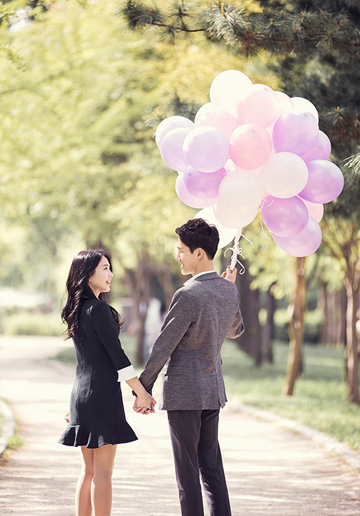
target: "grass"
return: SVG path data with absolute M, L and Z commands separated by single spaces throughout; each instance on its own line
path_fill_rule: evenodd
M 305 345 L 303 351 L 304 375 L 296 381 L 294 397 L 283 395 L 284 390 L 289 348 L 287 344 L 278 342 L 274 343 L 274 363 L 255 367 L 252 360 L 235 345 L 234 341 L 225 341 L 222 353 L 224 374 L 228 400 L 261 408 L 306 425 L 323 432 L 338 440 L 346 443 L 354 449 L 360 451 L 360 407 L 347 403 L 347 392 L 343 374 L 344 368 L 344 349 L 335 346 Z M 135 351 L 134 338 L 123 334 L 121 338 L 123 346 L 130 359 L 134 361 Z M 75 350 L 68 348 L 58 354 L 55 358 L 67 363 L 75 363 Z
M 252 360 L 236 347 L 235 342 L 227 341 L 223 348 L 224 376 L 229 400 L 261 408 L 296 421 L 323 432 L 340 441 L 345 442 L 354 449 L 360 450 L 360 407 L 347 403 L 347 392 L 343 374 L 344 364 L 344 349 L 331 346 L 316 345 L 316 346 L 305 345 L 303 350 L 304 368 L 304 375 L 296 381 L 294 396 L 287 396 L 283 394 L 284 390 L 288 355 L 288 345 L 276 343 L 274 347 L 274 364 L 265 364 L 260 367 L 255 367 Z

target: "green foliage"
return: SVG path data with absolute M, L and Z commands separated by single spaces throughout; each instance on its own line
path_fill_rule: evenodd
M 320 332 L 323 315 L 320 310 L 314 310 L 305 312 L 304 325 L 304 341 L 310 344 L 316 344 L 319 342 Z M 279 309 L 275 311 L 274 322 L 275 326 L 274 331 L 274 339 L 286 343 L 289 339 L 289 314 L 287 309 Z
M 60 320 L 60 316 L 57 314 L 47 314 L 19 313 L 3 316 L 1 320 L 3 332 L 6 335 L 30 335 L 53 336 L 58 336 L 62 335 L 65 329 Z
M 194 2 L 191 10 L 185 2 L 177 2 L 169 9 L 167 5 L 160 10 L 140 1 L 127 1 L 122 4 L 120 11 L 127 20 L 131 29 L 140 29 L 146 26 L 159 27 L 162 36 L 174 39 L 177 34 L 182 33 L 202 32 L 211 41 L 228 46 L 230 50 L 239 54 L 249 56 L 255 55 L 264 48 L 274 53 L 323 53 L 344 54 L 354 59 L 359 57 L 360 34 L 355 23 L 346 12 L 332 13 L 319 10 L 295 11 L 280 9 L 276 6 L 261 12 L 252 12 L 257 10 L 246 10 L 233 4 L 220 2 L 204 7 L 204 3 Z

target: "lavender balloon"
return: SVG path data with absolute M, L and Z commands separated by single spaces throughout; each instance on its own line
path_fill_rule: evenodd
M 226 175 L 226 170 L 224 169 L 211 173 L 204 173 L 197 170 L 189 166 L 184 173 L 184 182 L 185 186 L 190 193 L 198 198 L 207 199 L 209 198 L 212 199 L 217 197 L 219 192 L 219 188 L 222 181 Z
M 159 149 L 162 157 L 165 163 L 171 168 L 177 171 L 183 172 L 187 168 L 188 164 L 185 158 L 183 151 L 183 144 L 185 139 L 190 131 L 188 128 L 178 128 L 172 130 L 165 134 L 161 141 Z
M 273 234 L 273 239 L 281 249 L 291 256 L 300 257 L 305 257 L 315 252 L 321 244 L 322 234 L 319 224 L 310 216 L 306 227 L 299 233 L 287 238 Z
M 316 160 L 308 162 L 308 168 L 309 174 L 307 183 L 304 189 L 299 194 L 300 197 L 310 202 L 323 204 L 333 201 L 342 191 L 344 184 L 344 178 L 340 169 L 333 162 L 322 160 Z
M 214 172 L 220 170 L 225 164 L 229 156 L 229 145 L 224 135 L 218 130 L 212 127 L 206 126 L 194 128 L 185 138 L 183 147 L 184 155 L 188 163 L 195 169 L 201 172 L 208 173 Z
M 203 198 L 201 199 L 191 194 L 187 189 L 184 183 L 183 174 L 179 174 L 176 180 L 175 187 L 176 192 L 180 200 L 185 204 L 190 207 L 195 208 L 205 208 L 213 205 L 216 199 L 217 198 Z
M 330 156 L 331 152 L 331 143 L 327 135 L 323 132 L 319 130 L 318 136 L 310 150 L 306 153 L 300 156 L 306 162 L 320 159 L 324 160 L 328 160 Z
M 179 116 L 172 116 L 163 120 L 158 126 L 155 134 L 155 138 L 157 146 L 160 147 L 161 142 L 164 136 L 170 131 L 174 129 L 180 128 L 184 128 L 191 129 L 194 127 L 194 123 L 190 120 L 185 117 Z
M 287 112 L 279 116 L 274 125 L 272 135 L 274 148 L 276 152 L 291 152 L 298 155 L 302 155 L 309 151 L 314 144 L 318 136 L 319 131 L 317 122 L 313 115 L 309 113 L 301 113 Z
M 302 200 L 297 197 L 282 199 L 271 196 L 267 196 L 261 213 L 265 224 L 270 231 L 277 236 L 288 237 L 295 235 L 302 231 L 307 225 L 309 216 L 307 208 Z

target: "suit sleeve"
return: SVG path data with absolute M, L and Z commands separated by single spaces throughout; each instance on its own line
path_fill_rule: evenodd
M 119 330 L 110 308 L 105 302 L 100 302 L 93 306 L 91 316 L 91 320 L 96 334 L 108 353 L 117 371 L 131 366 L 131 363 L 123 350 L 118 336 Z
M 142 383 L 147 391 L 151 391 L 154 384 L 160 372 L 183 337 L 191 324 L 191 309 L 189 297 L 185 290 L 179 289 L 174 295 L 170 305 L 168 313 L 165 319 L 159 336 L 155 342 L 152 351 L 145 368 L 139 379 Z
M 236 315 L 228 332 L 227 337 L 233 339 L 237 338 L 237 337 L 241 336 L 245 329 L 243 321 L 243 318 L 240 309 L 240 298 L 238 292 L 237 295 L 238 303 Z

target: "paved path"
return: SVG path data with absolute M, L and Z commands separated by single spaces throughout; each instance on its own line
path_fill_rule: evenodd
M 73 375 L 72 369 L 45 360 L 65 344 L 58 339 L 44 338 L 0 338 L 0 392 L 11 404 L 21 422 L 21 431 L 26 445 L 12 453 L 8 461 L 0 467 L 0 514 L 16 516 L 74 516 L 73 493 L 79 469 L 79 450 L 65 447 L 56 443 L 65 425 L 64 416 L 67 411 Z M 345 464 L 340 457 L 301 435 L 280 428 L 273 423 L 226 409 L 221 416 L 221 444 L 234 516 L 360 516 L 360 478 L 357 472 Z M 160 412 L 146 417 L 135 414 L 131 409 L 132 399 L 128 387 L 124 384 L 125 404 L 129 421 L 139 437 L 138 442 L 119 446 L 115 466 L 113 516 L 180 516 L 165 412 Z

